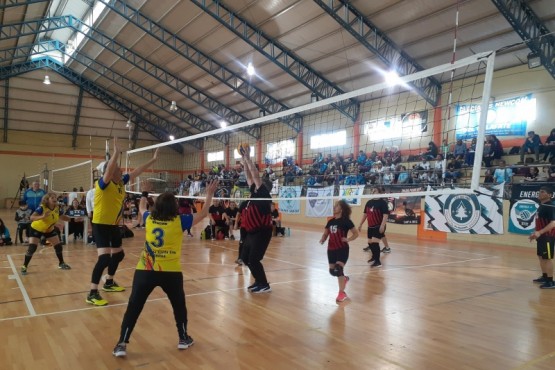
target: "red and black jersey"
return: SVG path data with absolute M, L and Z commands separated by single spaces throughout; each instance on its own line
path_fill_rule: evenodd
M 241 227 L 245 229 L 249 234 L 265 228 L 272 228 L 271 203 L 271 196 L 267 188 L 262 184 L 258 189 L 254 189 L 254 183 L 251 187 L 251 198 L 268 198 L 268 200 L 248 200 L 243 210 L 241 210 Z
M 348 231 L 355 227 L 354 223 L 350 219 L 342 218 L 334 218 L 328 221 L 325 228 L 329 231 L 328 250 L 335 250 L 349 247 L 348 243 L 342 241 L 342 238 L 347 237 Z
M 220 206 L 211 205 L 209 208 L 209 213 L 212 217 L 214 221 L 218 221 L 222 220 L 223 212 L 224 214 L 225 210 L 224 207 Z
M 364 212 L 367 216 L 368 228 L 376 227 L 380 226 L 383 220 L 383 216 L 390 213 L 388 206 L 387 201 L 383 199 L 370 199 L 365 206 Z
M 555 221 L 555 204 L 551 202 L 547 202 L 549 203 L 544 203 L 540 204 L 539 208 L 536 214 L 536 221 L 535 230 L 538 231 L 542 229 L 550 223 L 550 222 Z M 555 237 L 555 228 L 550 231 L 546 233 L 542 234 L 542 236 L 549 237 Z

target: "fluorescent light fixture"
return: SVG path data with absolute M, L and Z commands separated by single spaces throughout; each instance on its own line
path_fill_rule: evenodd
M 402 81 L 401 81 L 399 76 L 396 71 L 388 71 L 390 72 L 386 72 L 384 76 L 385 77 L 385 81 L 391 86 L 402 85 Z
M 540 56 L 534 53 L 529 53 L 527 59 L 528 57 L 528 65 L 529 69 L 532 69 L 541 66 L 542 64 Z
M 227 126 L 227 122 L 225 120 L 221 120 L 220 123 L 221 128 L 225 128 Z
M 174 135 L 170 135 L 169 138 L 171 141 L 175 140 L 175 136 Z
M 249 62 L 246 69 L 248 75 L 251 76 L 255 75 L 255 69 L 252 63 L 250 62 Z
M 48 75 L 45 75 L 44 79 L 43 84 L 48 85 L 52 84 L 51 83 L 50 79 Z
M 171 104 L 170 109 L 169 107 L 170 112 L 174 112 L 178 110 L 177 109 L 176 101 L 172 101 Z

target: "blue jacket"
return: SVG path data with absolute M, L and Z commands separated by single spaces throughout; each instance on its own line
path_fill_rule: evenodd
M 29 209 L 34 212 L 36 208 L 40 205 L 42 199 L 46 193 L 43 189 L 40 189 L 35 192 L 32 188 L 26 190 L 24 194 L 23 199 L 27 204 Z

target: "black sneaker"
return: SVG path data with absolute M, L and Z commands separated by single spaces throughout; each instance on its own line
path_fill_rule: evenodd
M 542 289 L 555 289 L 555 282 L 551 281 L 547 281 L 540 285 L 541 290 Z
M 248 286 L 247 289 L 248 290 L 250 291 L 258 286 L 258 283 L 255 281 L 252 285 Z
M 120 343 L 116 345 L 112 353 L 115 357 L 124 357 L 127 355 L 126 350 L 126 343 Z
M 177 346 L 178 349 L 183 350 L 188 348 L 194 344 L 194 342 L 193 338 L 186 334 L 185 339 L 180 339 Z
M 547 282 L 547 278 L 543 276 L 538 277 L 540 278 L 534 279 L 533 280 L 534 283 L 538 283 L 542 284 L 546 282 Z
M 383 248 L 382 248 L 381 252 L 384 253 L 391 253 L 391 248 L 385 247 Z
M 364 249 L 362 250 L 367 252 L 371 250 L 370 246 L 366 246 L 368 247 L 362 248 Z
M 381 268 L 382 266 L 383 265 L 379 262 L 375 262 L 369 267 L 376 268 Z
M 271 288 L 269 284 L 264 284 L 266 285 L 259 285 L 255 287 L 251 290 L 251 293 L 258 294 L 262 293 L 266 293 L 271 292 Z
M 372 258 L 368 260 L 367 263 L 372 263 L 376 260 L 373 258 Z

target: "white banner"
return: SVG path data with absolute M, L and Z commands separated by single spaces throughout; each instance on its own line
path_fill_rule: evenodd
M 343 197 L 346 202 L 352 206 L 361 206 L 361 200 L 360 196 L 362 195 L 364 191 L 365 185 L 340 185 L 339 196 Z
M 300 214 L 300 200 L 279 199 L 279 211 L 284 214 Z M 279 190 L 279 198 L 297 198 L 301 196 L 302 186 L 281 186 Z
M 426 216 L 425 225 L 426 229 L 455 233 L 478 234 L 503 234 L 503 184 L 493 186 L 489 189 L 479 187 L 479 195 L 472 194 L 429 196 L 425 196 L 425 212 Z
M 318 199 L 324 197 L 329 197 L 333 196 L 334 186 L 330 186 L 328 187 L 308 187 L 307 192 L 306 209 L 306 213 L 305 211 L 307 217 L 329 217 L 333 216 L 333 199 Z

